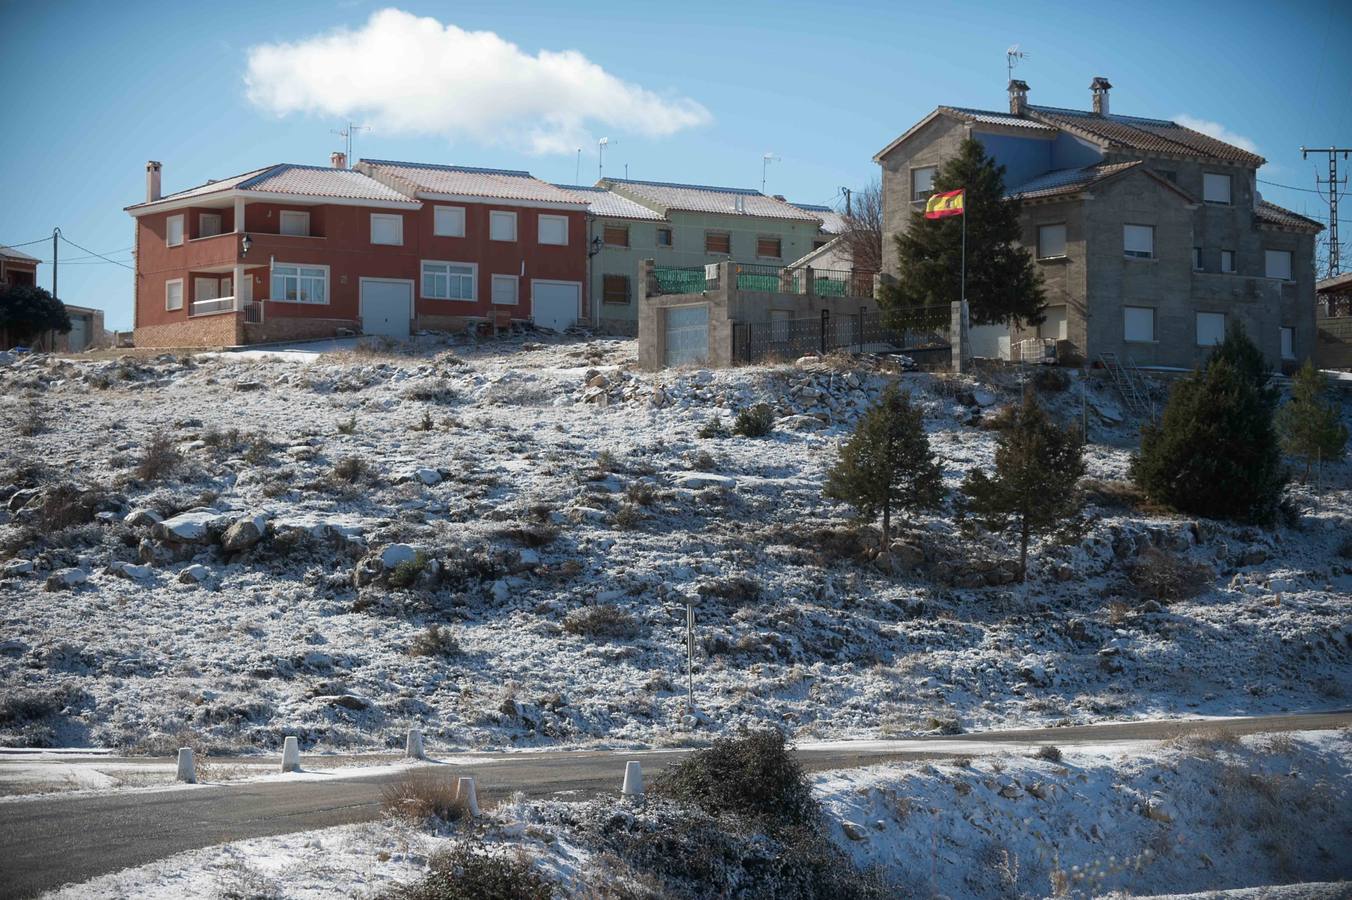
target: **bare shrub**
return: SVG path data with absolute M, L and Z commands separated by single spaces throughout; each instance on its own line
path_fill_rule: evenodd
M 728 437 L 730 433 L 728 428 L 724 423 L 720 415 L 716 414 L 708 420 L 698 433 L 698 437 L 702 439 L 711 439 Z
M 94 520 L 96 512 L 109 501 L 108 495 L 98 489 L 86 490 L 65 482 L 45 490 L 33 525 L 43 534 L 48 535 L 75 526 L 88 524 Z
M 628 612 L 614 605 L 603 604 L 584 607 L 572 611 L 564 618 L 563 627 L 566 632 L 595 639 L 617 639 L 624 640 L 636 638 L 639 633 L 639 625 L 636 619 Z
M 1077 487 L 1081 492 L 1087 504 L 1103 509 L 1117 509 L 1149 515 L 1159 515 L 1171 512 L 1169 508 L 1152 500 L 1132 481 L 1116 479 L 1083 478 L 1078 483 Z
M 245 461 L 252 465 L 262 465 L 270 461 L 271 454 L 275 448 L 273 442 L 262 430 L 243 436 L 246 444 L 244 455 Z
M 611 522 L 614 527 L 623 530 L 633 530 L 640 526 L 644 517 L 639 507 L 631 502 L 626 502 L 612 515 Z
M 656 500 L 656 489 L 651 483 L 643 482 L 632 482 L 627 486 L 625 495 L 628 503 L 638 506 L 651 506 Z
M 442 405 L 454 404 L 459 398 L 458 393 L 452 385 L 444 379 L 430 379 L 417 383 L 404 392 L 404 398 L 411 400 Z
M 337 428 L 338 433 L 345 435 L 351 435 L 355 433 L 357 429 L 357 420 L 354 413 L 346 420 L 338 423 Z
M 1214 577 L 1213 571 L 1205 564 L 1195 563 L 1183 556 L 1166 550 L 1149 547 L 1128 567 L 1128 577 L 1141 597 L 1165 603 L 1189 599 L 1205 591 Z
M 418 551 L 413 558 L 398 563 L 389 573 L 387 577 L 387 583 L 390 587 L 398 589 L 406 589 L 413 586 L 427 567 L 428 561 L 427 554 Z
M 47 414 L 41 402 L 35 398 L 30 398 L 20 409 L 16 417 L 15 430 L 19 435 L 27 437 L 34 436 L 46 430 L 46 424 Z
M 449 823 L 457 821 L 464 816 L 465 809 L 457 799 L 456 782 L 451 774 L 417 768 L 395 781 L 382 785 L 381 811 L 389 817 L 417 824 L 424 824 L 434 821 Z
M 742 575 L 738 575 L 706 582 L 699 586 L 698 591 L 702 598 L 717 598 L 736 605 L 743 605 L 752 603 L 759 599 L 761 594 L 761 586 L 755 579 Z
M 365 459 L 357 456 L 347 456 L 338 460 L 334 465 L 332 471 L 333 478 L 338 481 L 353 484 L 368 480 L 371 474 L 371 467 Z
M 1063 754 L 1059 747 L 1050 744 L 1046 744 L 1039 747 L 1034 756 L 1037 759 L 1057 763 L 1062 762 Z
M 164 432 L 157 432 L 143 449 L 135 468 L 135 477 L 141 481 L 153 481 L 173 473 L 182 463 L 182 456 L 168 434 Z
M 460 655 L 461 649 L 455 637 L 449 628 L 444 628 L 437 624 L 431 624 L 423 631 L 416 635 L 410 643 L 407 651 L 410 656 L 421 657 L 449 658 Z
M 558 536 L 558 529 L 548 525 L 523 524 L 500 529 L 495 533 L 498 537 L 513 541 L 529 548 L 539 548 L 551 544 Z
M 775 417 L 773 409 L 767 404 L 762 403 L 740 411 L 736 417 L 732 429 L 735 434 L 746 437 L 755 438 L 768 436 L 773 430 Z
M 550 900 L 553 894 L 552 883 L 532 865 L 528 858 L 520 854 L 489 853 L 465 844 L 458 844 L 452 848 L 438 852 L 428 862 L 428 872 L 420 881 L 395 888 L 383 896 L 388 900 Z

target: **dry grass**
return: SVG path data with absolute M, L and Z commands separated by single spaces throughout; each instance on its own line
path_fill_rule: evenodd
M 564 619 L 563 628 L 566 632 L 596 639 L 616 639 L 625 640 L 637 637 L 640 629 L 637 620 L 628 612 L 616 606 L 604 604 L 572 610 Z
M 410 643 L 407 651 L 410 656 L 419 657 L 447 658 L 457 656 L 461 653 L 461 649 L 453 633 L 449 629 L 433 623 L 414 637 Z
M 388 817 L 420 825 L 436 821 L 447 823 L 458 821 L 465 816 L 465 808 L 457 799 L 456 781 L 452 773 L 417 768 L 401 778 L 382 787 L 381 811 Z
M 1142 598 L 1167 603 L 1193 598 L 1208 589 L 1214 577 L 1214 572 L 1208 565 L 1194 562 L 1179 554 L 1151 547 L 1146 549 L 1128 568 L 1128 577 L 1137 592 Z
M 1116 509 L 1151 516 L 1169 515 L 1174 513 L 1172 509 L 1150 498 L 1133 482 L 1125 480 L 1110 480 L 1091 478 L 1083 478 L 1077 485 L 1085 499 L 1086 503 L 1104 509 Z
M 179 468 L 183 461 L 183 457 L 177 449 L 174 440 L 165 432 L 157 432 L 143 449 L 135 467 L 135 477 L 142 482 L 154 481 L 172 474 Z

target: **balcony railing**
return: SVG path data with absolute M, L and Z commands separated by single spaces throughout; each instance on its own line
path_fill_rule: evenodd
M 189 315 L 193 317 L 215 315 L 224 313 L 245 312 L 245 322 L 251 324 L 261 324 L 263 320 L 263 303 L 256 301 L 247 301 L 234 296 L 195 301 L 190 306 Z

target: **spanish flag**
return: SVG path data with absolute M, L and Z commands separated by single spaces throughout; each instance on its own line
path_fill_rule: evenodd
M 935 219 L 964 214 L 965 189 L 959 189 L 954 191 L 933 194 L 926 203 L 925 214 L 926 219 Z

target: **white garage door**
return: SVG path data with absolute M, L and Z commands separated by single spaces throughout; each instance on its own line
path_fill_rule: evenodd
M 379 335 L 402 339 L 409 338 L 412 313 L 412 283 L 407 281 L 362 278 L 360 284 L 360 313 L 363 333 L 370 335 Z
M 664 361 L 667 366 L 677 366 L 687 364 L 701 364 L 707 361 L 708 356 L 709 308 L 707 303 L 695 306 L 673 307 L 665 310 L 665 346 Z
M 538 327 L 561 331 L 575 324 L 580 315 L 580 306 L 581 284 L 574 282 L 532 280 L 532 315 L 534 324 Z

